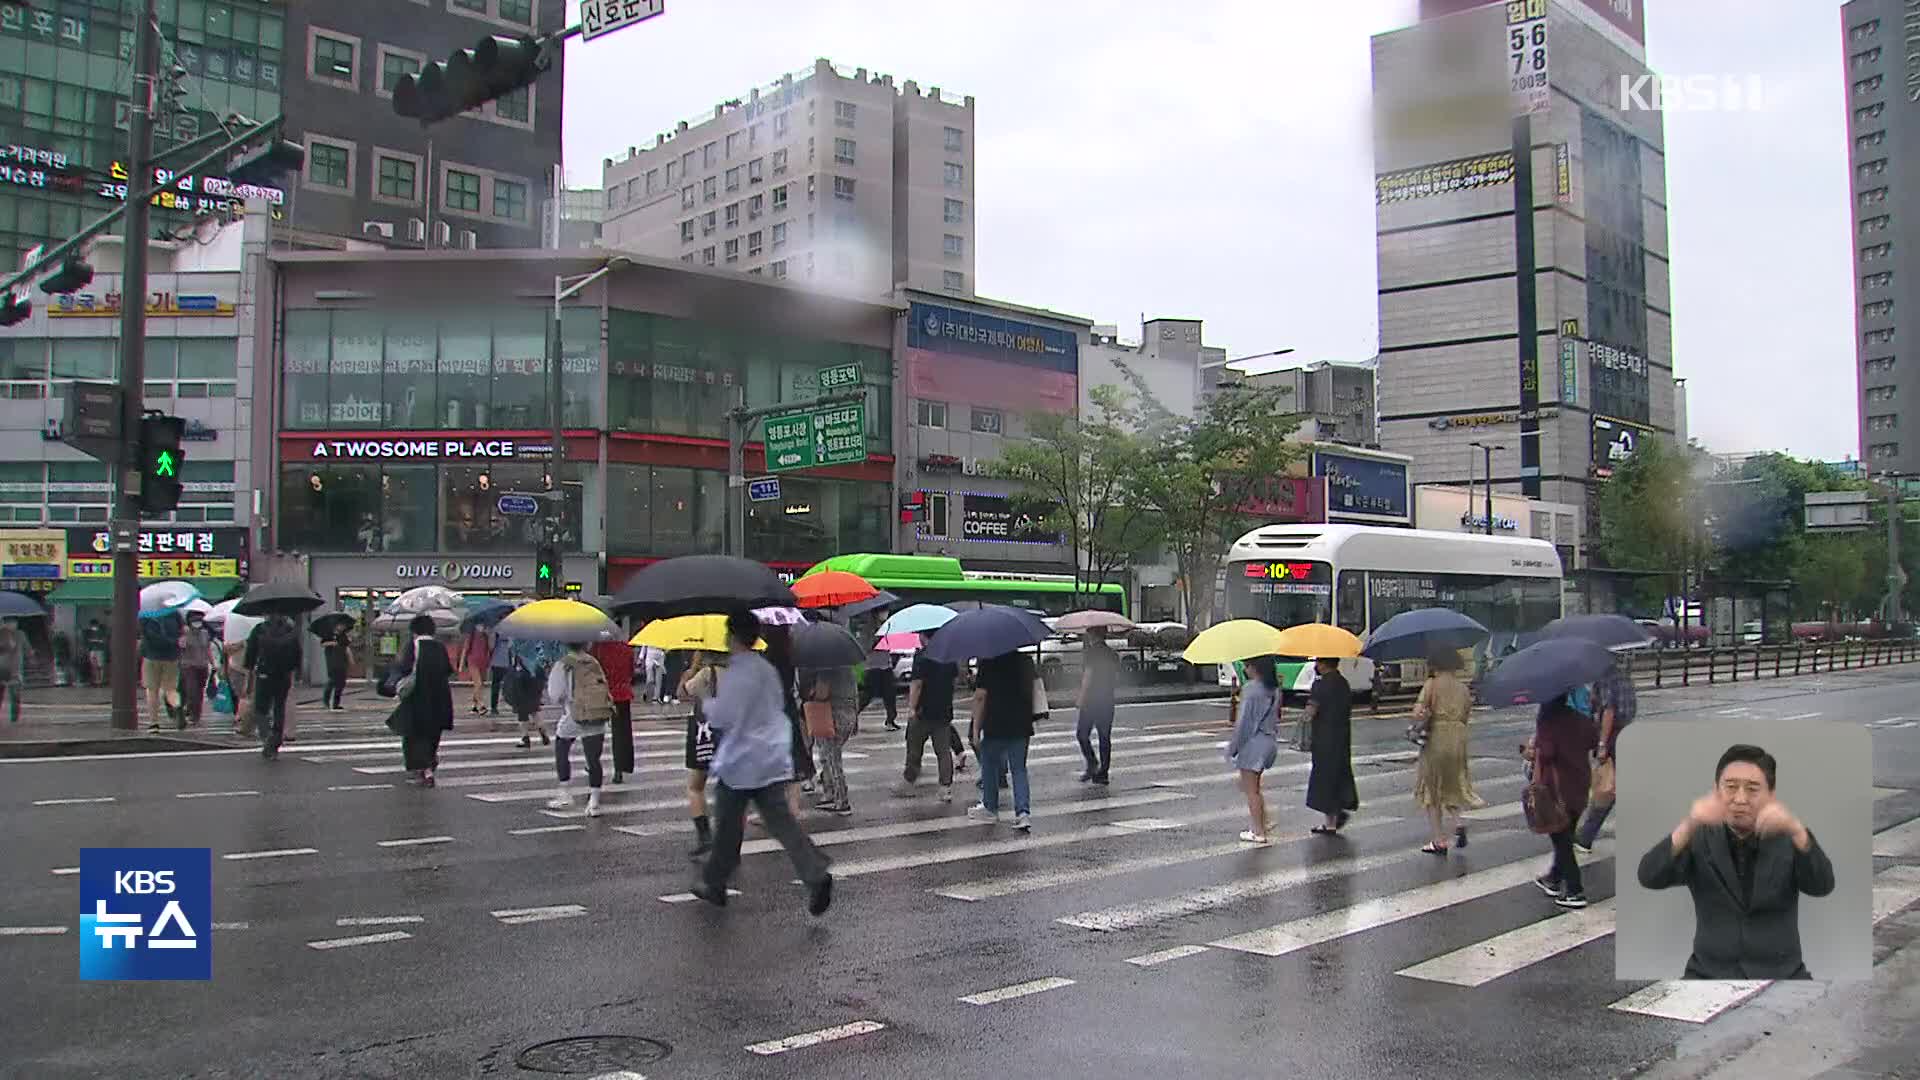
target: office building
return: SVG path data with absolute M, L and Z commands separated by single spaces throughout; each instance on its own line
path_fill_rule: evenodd
M 1282 406 L 1303 416 L 1298 438 L 1306 442 L 1341 443 L 1358 446 L 1377 445 L 1376 368 L 1374 364 L 1346 364 L 1321 361 L 1303 366 L 1280 369 L 1242 376 L 1242 381 L 1251 386 L 1283 389 Z
M 1509 85 L 1510 5 L 1425 0 L 1421 23 L 1373 38 L 1380 343 L 1378 403 L 1382 446 L 1412 456 L 1413 483 L 1464 486 L 1486 459 L 1474 443 L 1502 446 L 1491 461 L 1495 489 L 1592 508 L 1601 480 L 1649 434 L 1675 438 L 1678 427 L 1671 338 L 1662 113 L 1631 92 L 1646 76 L 1643 7 L 1614 0 L 1548 0 L 1539 54 L 1530 42 L 1523 62 L 1543 75 L 1528 102 L 1527 159 L 1514 166 L 1516 104 Z M 1516 230 L 1515 208 L 1524 179 L 1530 229 Z
M 562 189 L 560 203 L 559 233 L 553 237 L 553 246 L 564 249 L 597 248 L 601 246 L 601 236 L 605 213 L 605 195 L 599 188 L 577 189 Z M 553 224 L 550 215 L 546 226 L 551 229 Z
M 1920 377 L 1911 350 L 1912 323 L 1906 346 L 1896 339 L 1898 315 L 1920 312 L 1920 173 L 1920 57 L 1920 7 L 1901 0 L 1852 0 L 1841 7 L 1852 202 L 1851 243 L 1854 254 L 1856 375 L 1858 391 L 1858 445 L 1861 460 L 1876 472 L 1920 472 L 1920 409 L 1909 413 L 1904 406 L 1920 400 Z
M 951 94 L 859 68 L 848 72 L 820 59 L 812 68 L 713 107 L 711 116 L 684 122 L 602 165 L 606 207 L 603 246 L 713 268 L 804 282 L 811 287 L 869 299 L 891 298 L 896 285 L 961 297 L 975 291 L 974 100 Z
M 556 32 L 567 23 L 564 0 L 447 0 L 430 3 L 401 0 L 333 0 L 285 5 L 287 139 L 303 144 L 308 158 L 302 175 L 289 181 L 288 210 L 281 240 L 295 247 L 342 249 L 344 237 L 401 248 L 538 248 L 546 245 L 546 222 L 560 160 L 563 66 L 561 58 L 535 84 L 428 128 L 393 113 L 392 89 L 399 79 L 487 37 Z

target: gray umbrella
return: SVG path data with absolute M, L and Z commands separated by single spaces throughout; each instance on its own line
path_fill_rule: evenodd
M 841 606 L 838 610 L 843 617 L 852 618 L 869 612 L 896 605 L 901 602 L 900 597 L 882 589 L 875 596 Z
M 843 667 L 864 664 L 867 652 L 844 627 L 831 623 L 812 623 L 794 628 L 790 653 L 793 666 L 797 668 L 820 668 Z
M 258 617 L 276 614 L 298 616 L 324 606 L 325 601 L 305 584 L 291 581 L 278 581 L 254 586 L 233 610 L 238 614 Z
M 1652 644 L 1654 638 L 1646 629 L 1628 617 L 1617 614 L 1587 614 L 1567 616 L 1549 622 L 1540 633 L 1543 638 L 1579 638 L 1615 651 L 1621 651 L 1646 647 Z
M 24 594 L 11 591 L 0 591 L 0 617 L 9 618 L 26 618 L 43 617 L 48 613 L 36 601 Z

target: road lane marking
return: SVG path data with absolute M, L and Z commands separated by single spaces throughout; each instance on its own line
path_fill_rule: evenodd
M 691 902 L 699 898 L 691 892 L 679 892 L 658 897 L 659 901 L 671 904 L 681 904 Z M 726 894 L 730 897 L 736 897 L 744 894 L 739 890 L 729 887 Z M 840 870 L 837 866 L 833 868 L 834 876 L 840 876 Z
M 581 904 L 565 904 L 521 909 L 506 909 L 489 912 L 504 925 L 516 925 L 585 916 L 588 912 Z
M 69 928 L 65 926 L 0 926 L 0 937 L 25 936 L 54 936 L 66 934 Z
M 1824 715 L 1822 712 L 1806 712 L 1808 713 L 1795 714 L 1781 718 L 1781 722 L 1807 719 L 1818 718 Z
M 445 835 L 393 839 L 378 841 L 377 845 L 384 848 L 392 848 L 441 844 L 453 842 L 453 837 Z
M 113 803 L 117 801 L 115 796 L 102 797 L 60 798 L 35 800 L 32 805 L 37 807 Z
M 1540 859 L 1531 855 L 1515 861 L 1345 907 L 1321 912 L 1270 927 L 1209 942 L 1213 947 L 1277 957 L 1504 891 L 1533 881 Z M 1593 862 L 1611 857 L 1611 844 L 1603 840 L 1596 843 L 1589 856 Z
M 309 949 L 324 950 L 375 944 L 410 939 L 412 935 L 404 931 L 390 931 L 378 933 L 306 942 Z
M 510 835 L 521 836 L 573 831 L 583 831 L 586 826 L 579 824 L 563 824 L 557 825 L 522 828 L 509 830 Z
M 1474 988 L 1613 933 L 1615 928 L 1614 902 L 1610 899 L 1579 910 L 1570 910 L 1399 970 L 1396 974 L 1422 980 Z
M 1907 793 L 1906 789 L 1898 788 L 1888 788 L 1876 787 L 1872 789 L 1873 791 L 1873 801 L 1877 802 L 1889 798 L 1905 794 Z
M 1135 957 L 1129 958 L 1124 962 L 1142 968 L 1155 966 L 1171 961 L 1189 957 L 1210 951 L 1206 945 L 1182 945 Z
M 1880 857 L 1901 857 L 1920 854 L 1920 816 L 1876 834 L 1873 839 L 1872 855 Z
M 247 852 L 224 853 L 221 858 L 231 861 L 318 854 L 318 849 L 307 847 L 300 848 L 276 849 Z
M 342 792 L 372 790 L 382 790 L 391 788 L 392 784 L 380 783 L 371 783 L 369 784 L 337 785 L 332 785 L 325 789 L 331 792 Z
M 1060 977 L 1048 977 L 960 997 L 957 1001 L 977 1006 L 983 1006 L 1075 985 L 1074 980 Z
M 757 1055 L 770 1056 L 833 1041 L 884 1030 L 887 1026 L 879 1021 L 862 1020 L 771 1041 L 747 1045 L 746 1050 Z
M 79 867 L 57 867 L 50 871 L 53 876 L 71 876 L 79 874 Z
M 211 927 L 216 931 L 242 931 L 250 929 L 250 922 L 239 921 L 237 922 L 214 922 Z
M 1733 707 L 1716 710 L 1717 715 L 1731 715 L 1751 712 L 1751 707 L 1743 706 L 1741 707 Z
M 335 926 L 343 927 L 418 924 L 426 921 L 422 915 L 391 915 L 389 916 L 358 916 L 340 917 L 335 920 Z
M 816 846 L 831 846 L 876 839 L 950 831 L 969 828 L 992 827 L 991 823 L 975 821 L 964 816 L 956 816 L 813 833 L 809 837 Z M 1108 799 L 1091 799 L 1033 812 L 1032 818 L 1046 820 L 1075 814 L 1092 813 L 1192 798 L 1181 792 L 1151 792 Z M 777 839 L 768 838 L 746 842 L 741 849 L 744 855 L 783 850 Z M 622 831 L 634 827 L 616 827 Z
M 1459 816 L 1464 820 L 1478 821 L 1497 820 L 1524 812 L 1523 804 L 1519 802 L 1498 804 L 1464 812 Z
M 175 799 L 192 799 L 259 796 L 261 792 L 257 790 L 237 790 L 231 791 L 184 793 L 175 794 Z
M 1064 925 L 1104 932 L 1129 930 L 1178 917 L 1215 909 L 1244 899 L 1276 893 L 1304 884 L 1362 872 L 1409 860 L 1411 850 L 1382 852 L 1366 856 L 1330 859 L 1274 871 L 1260 876 L 1194 890 L 1159 899 L 1072 914 L 1054 920 Z

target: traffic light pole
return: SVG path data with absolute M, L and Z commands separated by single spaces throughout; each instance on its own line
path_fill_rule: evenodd
M 577 276 L 556 275 L 554 279 L 553 300 L 545 344 L 551 429 L 551 446 L 548 471 L 549 482 L 545 495 L 541 527 L 535 540 L 536 564 L 541 543 L 559 544 L 564 513 L 562 470 L 565 460 L 565 443 L 563 396 L 563 303 L 629 261 L 623 258 L 613 258 L 596 270 Z M 552 582 L 553 595 L 559 596 L 562 586 L 556 566 L 556 580 Z
M 745 557 L 744 529 L 746 482 L 744 471 L 744 454 L 745 444 L 756 422 L 767 416 L 842 404 L 865 403 L 867 394 L 863 389 L 823 396 L 802 402 L 785 402 L 753 409 L 744 407 L 744 388 L 736 387 L 735 405 L 727 414 L 729 439 L 728 466 L 726 553 L 738 557 Z
M 136 692 L 138 669 L 138 575 L 139 483 L 134 456 L 125 452 L 126 440 L 143 428 L 145 312 L 150 197 L 142 190 L 152 179 L 152 122 L 156 103 L 159 44 L 156 0 L 145 0 L 136 25 L 135 64 L 129 110 L 128 197 L 125 203 L 119 372 L 123 395 L 121 452 L 113 464 L 115 483 L 114 516 L 109 528 L 113 570 L 113 603 L 111 613 L 111 727 L 120 731 L 137 729 Z M 150 724 L 158 723 L 158 717 L 148 717 Z

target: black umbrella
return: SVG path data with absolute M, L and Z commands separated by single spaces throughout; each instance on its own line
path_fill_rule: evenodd
M 309 631 L 316 636 L 325 639 L 331 639 L 342 627 L 351 628 L 356 622 L 354 617 L 345 613 L 335 612 L 316 617 L 309 624 Z
M 954 611 L 963 613 L 1003 605 L 995 605 L 988 602 L 976 600 L 959 600 L 948 602 L 943 605 Z
M 324 605 L 323 599 L 305 585 L 297 582 L 278 581 L 252 587 L 233 610 L 238 614 L 259 617 L 277 614 L 296 616 L 302 615 Z
M 865 663 L 867 652 L 847 629 L 834 623 L 820 622 L 796 627 L 793 632 L 790 654 L 794 668 L 825 668 L 854 666 Z
M 997 656 L 1039 643 L 1051 635 L 1051 631 L 1039 617 L 1028 611 L 1000 605 L 985 605 L 974 610 L 964 611 L 933 633 L 925 648 L 926 655 L 932 660 L 948 663 L 959 663 L 973 658 Z
M 48 613 L 28 595 L 12 591 L 0 591 L 0 618 L 26 618 L 43 617 Z
M 769 568 L 760 563 L 725 555 L 696 555 L 669 559 L 647 566 L 633 576 L 615 597 L 612 606 L 616 613 L 660 617 L 721 612 L 739 604 L 752 608 L 775 606 L 798 607 L 797 600 L 789 587 Z
M 1419 608 L 1395 614 L 1370 634 L 1362 655 L 1377 661 L 1426 659 L 1434 653 L 1469 648 L 1488 638 L 1490 631 L 1477 621 L 1461 613 L 1446 608 Z
M 893 606 L 900 603 L 900 597 L 882 589 L 873 597 L 850 603 L 839 608 L 840 613 L 848 619 L 873 611 Z
M 1495 707 L 1548 702 L 1577 687 L 1591 683 L 1603 676 L 1613 666 L 1614 656 L 1610 651 L 1592 642 L 1577 638 L 1557 638 L 1540 641 L 1504 659 L 1483 682 L 1480 695 L 1487 704 Z
M 1613 650 L 1621 650 L 1645 647 L 1653 643 L 1654 638 L 1645 628 L 1628 617 L 1617 614 L 1586 614 L 1561 617 L 1547 624 L 1541 632 L 1546 639 L 1565 638 L 1580 638 Z

